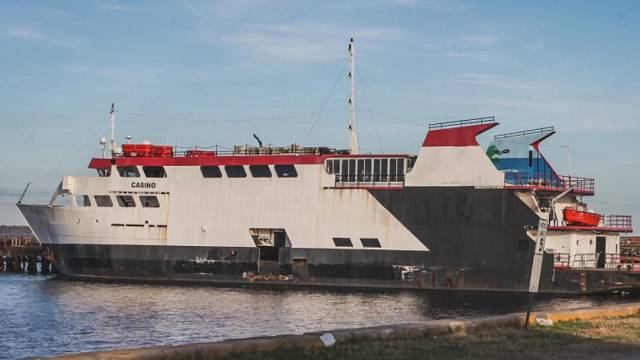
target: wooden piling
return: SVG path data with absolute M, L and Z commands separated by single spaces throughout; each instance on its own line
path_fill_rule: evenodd
M 44 258 L 42 248 L 34 236 L 23 235 L 19 236 L 0 235 L 0 271 L 13 272 L 27 272 L 31 274 L 37 273 L 37 267 L 38 257 Z M 46 272 L 48 275 L 50 266 L 47 264 Z M 1 261 L 3 256 L 5 261 Z

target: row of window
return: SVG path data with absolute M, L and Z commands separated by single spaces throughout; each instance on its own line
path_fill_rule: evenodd
M 360 238 L 361 245 L 365 248 L 381 248 L 381 244 L 377 238 Z M 334 237 L 333 240 L 335 247 L 353 247 L 353 242 L 352 244 L 351 238 L 339 237 Z
M 345 159 L 330 159 L 325 162 L 325 167 L 328 174 L 335 174 L 340 181 L 348 181 L 352 182 L 359 181 L 402 181 L 407 170 L 404 165 L 411 165 L 402 158 L 347 158 Z
M 147 208 L 158 208 L 160 205 L 157 197 L 153 195 L 140 195 L 138 198 L 141 206 Z M 136 201 L 132 195 L 116 195 L 116 201 L 120 207 L 136 207 Z M 112 197 L 108 195 L 95 195 L 94 197 L 95 203 L 97 207 L 113 207 Z M 76 205 L 83 207 L 92 207 L 90 198 L 88 195 L 76 195 Z
M 146 178 L 163 178 L 167 177 L 164 167 L 160 166 L 143 166 L 142 168 Z M 124 167 L 117 167 L 117 170 L 121 178 L 122 177 L 140 177 L 140 173 L 137 166 L 126 166 Z
M 344 181 L 390 181 L 401 181 L 411 166 L 411 158 L 407 162 L 405 158 L 347 158 L 345 159 L 330 159 L 325 162 L 325 166 L 327 173 L 336 175 Z M 248 165 L 249 171 L 254 178 L 269 178 L 273 176 L 269 165 Z M 146 178 L 166 178 L 167 174 L 163 166 L 142 166 L 142 170 Z M 224 170 L 228 178 L 241 178 L 248 176 L 244 165 L 225 165 Z M 274 169 L 278 177 L 297 177 L 297 172 L 294 165 L 274 165 Z M 222 178 L 222 172 L 219 166 L 200 166 L 204 178 Z M 116 167 L 120 177 L 140 177 L 140 172 L 137 166 Z M 103 171 L 100 176 L 108 176 L 108 172 Z
M 269 165 L 249 165 L 249 171 L 254 178 L 269 178 L 273 176 Z M 225 165 L 224 170 L 228 178 L 242 178 L 247 177 L 246 168 L 242 165 Z M 161 166 L 142 166 L 143 172 L 147 178 L 167 178 L 166 170 Z M 274 169 L 278 177 L 298 177 L 297 171 L 294 165 L 274 165 Z M 222 172 L 219 166 L 201 166 L 200 169 L 204 178 L 222 178 Z M 122 167 L 116 167 L 120 177 L 140 177 L 140 173 L 137 166 L 126 166 Z M 101 177 L 107 173 L 102 172 Z
M 249 171 L 254 178 L 272 178 L 272 173 L 270 167 L 267 165 L 248 165 Z M 224 168 L 225 173 L 228 178 L 242 178 L 247 177 L 247 173 L 245 167 L 242 165 L 226 165 Z M 275 174 L 279 177 L 298 177 L 297 171 L 294 165 L 274 165 Z M 222 178 L 222 172 L 219 166 L 201 166 L 201 172 L 204 178 Z

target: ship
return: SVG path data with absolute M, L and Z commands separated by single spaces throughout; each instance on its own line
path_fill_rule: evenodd
M 633 232 L 631 216 L 595 213 L 584 200 L 595 193 L 595 179 L 558 174 L 540 150 L 541 143 L 556 132 L 552 127 L 495 135 L 485 150 L 476 138 L 498 125 L 494 116 L 426 124 L 424 139 L 414 154 L 367 154 L 359 152 L 355 112 L 355 43 L 349 43 L 351 91 L 348 150 L 322 146 L 250 146 L 186 148 L 142 142 L 116 146 L 113 134 L 115 108 L 111 109 L 112 131 L 108 155 L 104 151 L 107 141 L 102 138 L 103 154 L 89 160 L 95 176 L 63 176 L 48 204 L 16 204 L 60 275 L 73 279 L 242 285 L 301 286 L 530 292 L 535 278 L 535 292 L 582 294 L 640 290 L 640 274 L 620 265 L 620 234 Z M 564 217 L 581 213 L 592 221 L 581 222 Z

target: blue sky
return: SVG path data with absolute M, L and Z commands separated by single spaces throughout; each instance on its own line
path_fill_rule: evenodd
M 287 144 L 293 141 L 344 147 L 349 143 L 346 130 L 348 83 L 344 76 L 336 83 L 346 61 L 345 46 L 351 35 L 358 41 L 360 142 L 363 151 L 417 152 L 428 123 L 495 114 L 501 126 L 483 137 L 484 144 L 496 133 L 555 125 L 558 133 L 542 148 L 561 173 L 567 172 L 567 143 L 572 146 L 574 175 L 596 177 L 597 196 L 589 201 L 598 212 L 633 214 L 640 225 L 640 197 L 637 184 L 640 179 L 640 2 L 634 1 L 461 1 L 424 0 L 311 2 L 307 1 L 110 1 L 4 1 L 0 3 L 0 170 L 0 223 L 22 223 L 13 205 L 28 180 L 33 182 L 27 201 L 46 201 L 63 174 L 86 175 L 88 160 L 98 152 L 97 138 L 108 133 L 110 103 L 115 101 L 121 112 L 117 117 L 117 139 L 131 134 L 135 139 L 178 145 L 229 145 L 254 142 L 250 134 L 257 133 L 265 143 Z M 324 112 L 310 132 L 317 115 L 330 93 Z

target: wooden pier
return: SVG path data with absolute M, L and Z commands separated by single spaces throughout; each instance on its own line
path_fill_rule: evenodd
M 0 272 L 12 272 L 16 273 L 25 272 L 34 274 L 40 272 L 44 274 L 51 274 L 51 263 L 46 255 L 44 255 L 43 250 L 36 238 L 32 235 L 0 235 Z M 40 267 L 38 270 L 38 263 L 40 263 Z

